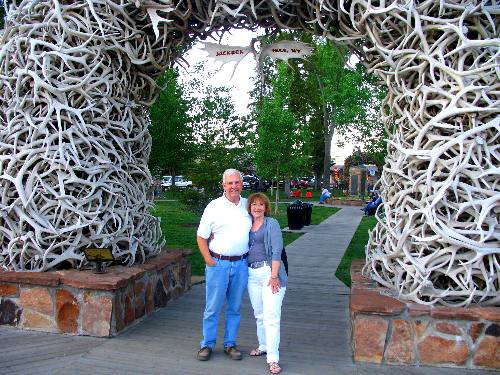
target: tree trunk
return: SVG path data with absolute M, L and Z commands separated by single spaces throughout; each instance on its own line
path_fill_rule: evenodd
M 275 202 L 275 214 L 277 214 L 279 210 L 278 211 L 279 197 L 279 166 L 276 167 L 277 184 Z
M 319 189 L 320 181 L 320 177 L 321 177 L 320 173 L 316 172 L 315 174 L 315 178 L 314 189 Z
M 330 169 L 331 165 L 331 145 L 334 133 L 334 126 L 330 122 L 328 117 L 325 117 L 324 120 L 325 133 L 324 146 L 325 155 L 324 159 L 323 168 L 323 186 L 329 189 L 330 185 L 330 179 L 331 173 Z M 325 110 L 325 115 L 330 111 Z
M 331 144 L 336 126 L 336 124 L 332 122 L 332 114 L 335 113 L 335 107 L 331 108 L 329 107 L 324 94 L 324 86 L 319 75 L 317 73 L 316 76 L 320 92 L 323 98 L 323 115 L 324 117 L 323 121 L 325 133 L 324 134 L 324 145 L 325 155 L 323 165 L 323 179 L 322 177 L 323 186 L 329 188 L 330 186 L 330 179 L 331 171 L 330 173 L 331 157 Z M 341 80 L 342 71 L 340 70 L 337 77 L 336 84 L 336 88 L 338 91 Z M 338 49 L 335 49 L 338 54 L 342 57 L 342 55 Z M 343 65 L 347 62 L 344 57 Z
M 324 149 L 323 170 L 322 183 L 323 187 L 330 188 L 330 181 L 331 149 L 331 143 L 333 138 L 335 127 L 330 121 L 331 117 L 331 111 L 324 97 L 324 87 L 323 83 L 318 75 L 316 75 L 320 91 L 323 97 L 323 115 L 324 137 Z
M 290 193 L 290 178 L 285 178 L 284 181 L 284 191 L 285 197 L 289 197 Z

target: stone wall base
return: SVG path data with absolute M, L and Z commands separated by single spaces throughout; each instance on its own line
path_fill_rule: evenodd
M 130 267 L 120 266 L 108 267 L 106 274 L 95 274 L 89 270 L 70 270 L 50 272 L 24 272 L 0 271 L 0 324 L 24 329 L 73 335 L 87 335 L 99 337 L 108 337 L 116 335 L 128 327 L 148 317 L 157 309 L 165 307 L 169 301 L 177 298 L 191 287 L 191 269 L 187 257 L 190 251 L 164 249 L 157 257 L 149 259 L 146 263 Z
M 363 207 L 366 205 L 365 201 L 353 199 L 345 199 L 327 198 L 326 201 L 327 204 L 335 205 L 354 206 L 358 206 Z
M 486 307 L 474 306 L 466 308 L 421 305 L 391 297 L 388 290 L 363 277 L 360 272 L 365 261 L 354 261 L 351 268 L 351 276 L 352 282 L 350 298 L 351 332 L 351 343 L 355 361 L 402 365 L 402 364 L 469 368 L 500 369 L 500 307 Z

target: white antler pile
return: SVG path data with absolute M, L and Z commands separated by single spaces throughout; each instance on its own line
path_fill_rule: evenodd
M 343 40 L 356 49 L 365 44 L 366 65 L 386 82 L 389 91 L 384 106 L 385 121 L 393 134 L 382 179 L 385 217 L 380 219 L 368 246 L 367 274 L 404 297 L 418 302 L 466 305 L 471 302 L 500 303 L 499 215 L 500 211 L 498 138 L 499 134 L 499 10 L 495 2 L 431 1 L 390 1 L 282 0 L 122 0 L 68 1 L 24 1 L 12 10 L 0 43 L 0 117 L 0 264 L 11 269 L 45 270 L 67 259 L 78 265 L 81 260 L 81 249 L 88 246 L 111 246 L 116 257 L 130 264 L 158 252 L 161 238 L 158 223 L 148 212 L 145 193 L 151 181 L 146 165 L 150 144 L 144 112 L 157 95 L 153 79 L 164 70 L 171 56 L 178 56 L 194 37 L 204 38 L 211 31 L 232 27 L 301 29 Z
M 66 260 L 76 267 L 83 261 L 82 249 L 88 247 L 111 247 L 116 258 L 123 263 L 133 264 L 159 252 L 161 244 L 161 233 L 158 220 L 149 214 L 150 203 L 145 198 L 151 179 L 147 167 L 150 145 L 144 109 L 154 101 L 155 83 L 145 72 L 154 64 L 165 66 L 166 59 L 156 60 L 145 34 L 138 29 L 136 21 L 131 16 L 135 7 L 108 1 L 81 2 L 37 1 L 24 1 L 10 11 L 6 29 L 1 36 L 0 67 L 1 82 L 0 167 L 0 263 L 6 268 L 17 270 L 47 270 Z M 159 49 L 156 55 L 167 55 Z
M 381 181 L 384 212 L 371 236 L 367 249 L 367 265 L 364 271 L 381 284 L 395 290 L 398 295 L 420 303 L 465 306 L 472 302 L 494 305 L 500 304 L 500 231 L 499 227 L 500 199 L 499 107 L 500 90 L 499 71 L 500 67 L 499 40 L 500 10 L 493 2 L 446 1 L 437 2 L 393 1 L 382 3 L 379 8 L 368 2 L 356 0 L 351 8 L 352 24 L 343 23 L 347 33 L 354 28 L 369 38 L 370 44 L 367 49 L 368 66 L 383 78 L 388 88 L 384 111 L 387 126 L 395 125 Z

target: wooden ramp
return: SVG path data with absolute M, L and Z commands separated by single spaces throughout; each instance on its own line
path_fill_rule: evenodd
M 204 307 L 205 284 L 195 286 L 181 298 L 170 303 L 167 308 L 154 314 L 150 319 L 131 328 L 126 332 L 112 339 L 85 338 L 24 331 L 0 327 L 0 374 L 154 374 L 235 375 L 268 374 L 265 357 L 253 358 L 245 355 L 242 361 L 232 361 L 221 350 L 223 330 L 220 330 L 218 346 L 210 361 L 199 363 L 195 358 L 201 336 L 201 319 Z M 381 366 L 353 363 L 349 340 L 348 289 L 334 275 L 337 266 L 362 216 L 362 211 L 358 208 L 345 207 L 320 225 L 310 228 L 306 234 L 287 247 L 290 269 L 289 284 L 283 305 L 280 359 L 284 374 L 294 375 L 353 374 L 367 375 L 388 374 L 481 374 L 487 371 L 444 368 Z M 256 344 L 255 323 L 247 296 L 244 302 L 242 321 L 239 334 L 239 346 L 246 355 Z

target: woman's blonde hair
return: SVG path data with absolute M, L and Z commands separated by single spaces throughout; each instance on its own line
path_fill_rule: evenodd
M 253 193 L 255 194 L 251 194 L 248 198 L 247 206 L 247 210 L 250 214 L 251 212 L 251 206 L 255 201 L 259 201 L 263 202 L 265 206 L 265 210 L 264 214 L 265 216 L 269 216 L 271 211 L 271 204 L 269 199 L 265 194 L 261 193 Z

